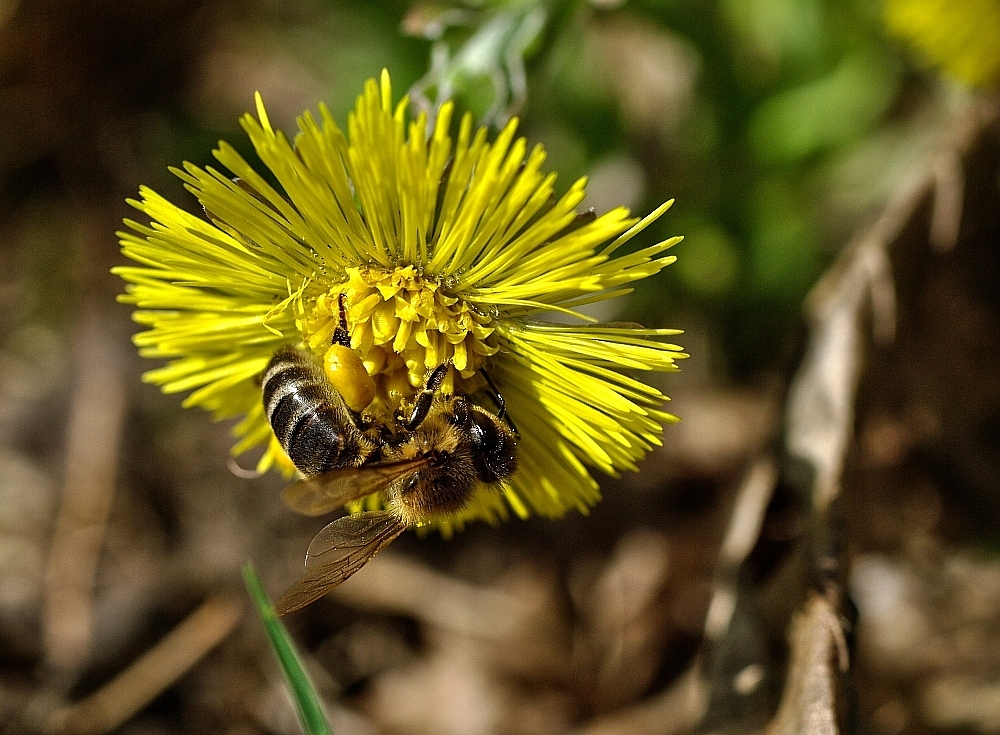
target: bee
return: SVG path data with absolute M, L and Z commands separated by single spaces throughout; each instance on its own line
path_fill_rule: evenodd
M 370 379 L 357 355 L 342 343 L 346 334 L 334 334 L 335 371 L 326 370 L 312 356 L 292 348 L 281 349 L 272 357 L 262 377 L 264 411 L 280 444 L 304 478 L 285 489 L 281 496 L 290 509 L 307 516 L 319 516 L 372 493 L 381 492 L 386 510 L 361 512 L 334 520 L 315 536 L 306 552 L 306 573 L 274 603 L 280 616 L 305 607 L 347 579 L 409 527 L 458 512 L 466 506 L 479 485 L 499 487 L 517 468 L 517 433 L 503 421 L 506 406 L 487 375 L 486 379 L 499 408 L 497 415 L 477 405 L 461 394 L 446 395 L 440 391 L 451 365 L 446 362 L 433 370 L 407 412 L 397 411 L 390 422 L 362 415 L 364 400 L 371 401 L 374 391 L 361 384 Z M 323 362 L 330 367 L 330 355 Z

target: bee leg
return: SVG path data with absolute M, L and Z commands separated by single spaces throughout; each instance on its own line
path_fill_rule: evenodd
M 331 343 L 349 347 L 351 343 L 350 335 L 347 328 L 346 301 L 346 294 L 340 293 L 338 298 L 339 318 L 339 322 L 333 333 Z
M 506 414 L 506 406 L 504 398 L 485 369 L 480 369 L 480 373 L 485 380 L 489 388 L 492 392 L 491 396 L 494 400 L 498 408 L 496 416 L 498 420 L 502 420 L 506 419 L 507 423 L 516 436 L 519 433 L 510 416 Z
M 427 416 L 432 405 L 434 393 L 441 387 L 452 361 L 448 360 L 434 369 L 428 378 L 425 388 L 419 393 L 414 401 L 414 406 L 409 418 L 404 425 L 407 430 L 413 431 L 422 423 Z

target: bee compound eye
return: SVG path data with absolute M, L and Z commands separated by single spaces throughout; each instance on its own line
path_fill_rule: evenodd
M 488 414 L 476 412 L 471 417 L 472 424 L 470 433 L 476 449 L 473 456 L 479 478 L 484 482 L 493 483 L 510 476 L 517 467 L 516 443 L 510 434 L 502 429 L 498 421 L 488 419 Z

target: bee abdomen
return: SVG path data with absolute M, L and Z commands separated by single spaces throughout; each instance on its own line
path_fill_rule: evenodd
M 324 375 L 310 357 L 294 349 L 287 348 L 275 353 L 266 369 L 262 381 L 263 400 L 265 413 L 280 444 L 296 467 L 307 477 L 355 463 L 359 454 L 358 432 L 346 410 L 327 384 Z

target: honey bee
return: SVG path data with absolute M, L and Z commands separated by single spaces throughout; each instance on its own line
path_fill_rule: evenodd
M 306 606 L 355 573 L 407 528 L 458 512 L 466 506 L 479 485 L 500 486 L 517 468 L 517 433 L 503 421 L 505 406 L 499 393 L 486 376 L 499 410 L 497 415 L 473 403 L 464 394 L 445 395 L 441 390 L 451 363 L 436 367 L 406 413 L 399 411 L 388 423 L 362 415 L 364 400 L 371 401 L 374 391 L 360 384 L 371 380 L 357 355 L 344 343 L 347 334 L 338 327 L 331 350 L 336 352 L 337 371 L 327 371 L 307 353 L 287 347 L 274 354 L 262 377 L 264 411 L 281 446 L 305 478 L 283 490 L 282 499 L 292 510 L 311 517 L 324 514 L 374 492 L 381 492 L 386 510 L 361 512 L 334 520 L 315 536 L 306 552 L 306 573 L 277 600 L 274 607 L 281 616 Z M 344 396 L 351 395 L 353 406 Z

